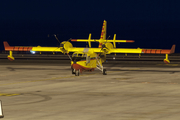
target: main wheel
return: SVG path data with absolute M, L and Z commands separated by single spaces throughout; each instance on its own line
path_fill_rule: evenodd
M 72 74 L 75 74 L 75 69 L 72 68 Z
M 79 76 L 79 70 L 76 70 L 75 72 L 75 76 Z
M 107 75 L 106 69 L 103 69 L 103 75 Z

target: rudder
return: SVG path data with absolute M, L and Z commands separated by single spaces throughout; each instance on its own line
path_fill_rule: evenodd
M 107 24 L 106 20 L 104 20 L 101 33 L 100 39 L 101 39 L 105 40 L 106 38 L 107 25 Z

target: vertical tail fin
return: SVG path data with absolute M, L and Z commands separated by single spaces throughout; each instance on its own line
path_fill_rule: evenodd
M 101 40 L 105 40 L 106 38 L 106 37 L 107 23 L 105 19 L 103 23 L 100 39 L 99 44 L 99 46 L 97 47 L 102 48 L 102 44 Z
M 101 33 L 100 39 L 106 39 L 106 36 L 107 24 L 106 20 L 104 20 Z

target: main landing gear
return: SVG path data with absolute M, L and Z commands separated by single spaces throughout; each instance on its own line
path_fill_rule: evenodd
M 75 76 L 79 76 L 80 70 L 75 70 Z
M 101 72 L 102 70 L 103 75 L 107 75 L 107 72 L 105 68 L 104 70 L 102 64 L 96 57 L 97 63 L 96 68 L 100 70 Z
M 72 74 L 75 74 L 75 69 L 72 68 Z
M 103 75 L 107 75 L 106 69 L 103 69 Z

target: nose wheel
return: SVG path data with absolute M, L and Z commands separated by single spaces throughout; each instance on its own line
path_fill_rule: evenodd
M 72 68 L 72 74 L 75 74 L 75 69 Z
M 79 71 L 81 70 L 75 70 L 75 76 L 79 76 Z

